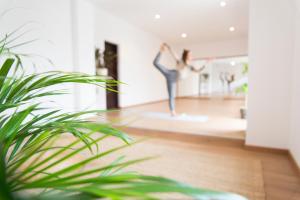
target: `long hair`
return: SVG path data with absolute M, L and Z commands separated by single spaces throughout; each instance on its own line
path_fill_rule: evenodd
M 187 61 L 188 55 L 190 51 L 191 50 L 184 49 L 182 55 L 182 62 L 183 60 L 184 64 L 187 64 Z

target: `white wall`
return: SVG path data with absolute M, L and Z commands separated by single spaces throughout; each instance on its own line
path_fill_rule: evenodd
M 20 31 L 24 32 L 32 29 L 32 31 L 19 39 L 19 42 L 22 42 L 33 39 L 40 39 L 35 42 L 17 50 L 22 53 L 29 53 L 36 54 L 47 57 L 53 61 L 54 66 L 45 60 L 33 56 L 30 60 L 26 60 L 26 67 L 30 72 L 55 70 L 66 71 L 72 71 L 83 72 L 89 74 L 95 74 L 94 53 L 95 40 L 94 39 L 95 28 L 94 23 L 94 6 L 87 0 L 30 0 L 0 0 L 0 12 L 8 10 L 12 8 L 0 21 L 0 31 L 1 35 L 12 31 L 18 27 L 29 22 L 33 22 Z M 68 89 L 72 94 L 50 99 L 56 102 L 53 106 L 57 106 L 65 110 L 71 111 L 81 109 L 101 109 L 105 107 L 105 102 L 97 101 L 96 92 L 96 88 L 92 86 L 82 86 L 69 84 L 55 87 L 58 89 Z M 37 70 L 32 68 L 31 60 L 38 66 Z
M 38 0 L 0 0 L 0 10 L 1 14 L 6 11 L 10 10 L 0 20 L 1 29 L 0 30 L 1 35 L 7 33 L 16 29 L 22 25 L 27 24 L 27 26 L 20 30 L 20 33 L 31 30 L 29 33 L 21 37 L 17 42 L 22 42 L 34 39 L 39 39 L 36 42 L 29 44 L 22 48 L 17 49 L 15 50 L 27 53 L 38 54 L 46 57 L 50 59 L 54 62 L 55 66 L 51 65 L 44 60 L 33 57 L 31 58 L 35 61 L 44 64 L 47 69 L 61 70 L 72 69 L 72 38 L 70 37 L 71 33 L 71 18 L 70 1 L 66 0 L 62 1 L 58 0 L 46 0 L 42 3 Z M 45 70 L 41 67 L 36 70 Z
M 0 0 L 0 13 L 9 10 L 0 20 L 0 34 L 3 35 L 16 29 L 22 25 L 29 24 L 19 31 L 20 34 L 30 30 L 30 32 L 18 39 L 17 43 L 20 43 L 34 39 L 38 39 L 38 41 L 17 49 L 14 51 L 30 54 L 36 54 L 52 60 L 54 65 L 50 64 L 46 59 L 41 58 L 38 56 L 33 56 L 28 59 L 25 59 L 25 63 L 26 71 L 33 72 L 38 72 L 52 70 L 73 71 L 72 48 L 72 38 L 71 17 L 70 0 L 43 0 L 43 3 L 39 0 Z M 73 95 L 67 95 L 57 98 L 52 98 L 57 102 L 53 105 L 68 110 L 74 110 L 74 99 Z M 57 87 L 57 89 L 66 89 L 66 85 L 62 87 Z M 32 62 L 38 67 L 33 68 Z M 72 90 L 72 87 L 67 87 Z
M 186 45 L 174 46 L 174 48 L 178 55 L 181 55 L 183 49 L 188 49 L 192 51 L 193 58 L 209 58 L 224 57 L 228 57 L 242 55 L 248 55 L 248 38 L 238 38 L 240 39 L 222 41 L 206 42 L 206 43 Z M 179 96 L 187 96 L 196 95 L 198 92 L 198 74 L 193 73 L 186 79 L 179 82 Z
M 74 71 L 88 74 L 93 75 L 95 74 L 95 60 L 94 56 L 95 44 L 95 40 L 94 36 L 95 32 L 94 19 L 95 21 L 94 10 L 94 5 L 90 1 L 84 0 L 72 0 L 72 14 L 73 36 L 73 51 Z M 92 109 L 101 109 L 105 108 L 105 101 L 97 101 L 96 87 L 88 85 L 75 85 L 75 94 L 74 98 L 75 102 L 75 110 Z M 105 90 L 101 88 L 102 92 Z
M 291 125 L 290 146 L 290 150 L 294 157 L 297 161 L 299 166 L 300 166 L 300 126 L 299 122 L 300 118 L 300 103 L 299 105 L 300 99 L 300 81 L 299 77 L 300 71 L 300 0 L 297 0 L 298 5 L 297 10 L 298 8 L 295 18 L 296 19 L 295 24 L 295 47 L 294 58 L 292 74 L 293 74 L 292 81 L 292 94 L 291 115 Z
M 291 1 L 283 0 L 250 0 L 250 21 L 249 44 L 249 59 L 250 63 L 249 78 L 248 124 L 246 144 L 251 145 L 278 148 L 287 149 L 289 142 L 290 122 L 291 118 L 290 114 L 291 92 L 291 70 L 293 53 L 294 19 L 294 8 Z
M 218 41 L 210 41 L 203 43 L 198 44 L 194 44 L 175 46 L 174 47 L 177 51 L 180 55 L 183 49 L 188 49 L 192 51 L 193 58 L 204 58 L 211 57 L 209 58 L 218 57 L 228 57 L 242 55 L 247 55 L 248 53 L 248 38 L 246 37 L 244 38 L 240 38 L 232 40 Z
M 160 39 L 150 33 L 144 31 L 126 22 L 121 19 L 110 14 L 100 8 L 97 8 L 96 13 L 95 24 L 96 28 L 95 33 L 96 43 L 98 47 L 103 50 L 105 41 L 107 41 L 118 45 L 119 57 L 118 65 L 119 75 L 119 80 L 125 83 L 124 85 L 120 85 L 120 92 L 119 96 L 120 100 L 120 106 L 123 107 L 165 99 L 167 98 L 167 93 L 165 80 L 158 70 L 153 67 L 153 60 L 159 48 L 161 42 Z M 164 63 L 166 63 L 166 59 L 164 59 Z M 105 98 L 103 96 L 99 98 Z

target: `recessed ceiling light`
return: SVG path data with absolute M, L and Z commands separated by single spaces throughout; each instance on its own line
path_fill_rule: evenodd
M 234 65 L 235 67 L 236 63 L 235 61 L 231 61 L 230 63 L 233 67 Z
M 160 19 L 162 17 L 158 14 L 156 14 L 155 17 L 155 19 Z
M 235 27 L 231 27 L 230 26 L 229 31 L 234 32 L 235 31 Z
M 182 33 L 181 36 L 182 38 L 186 38 L 187 36 L 187 34 L 186 33 Z
M 221 7 L 224 7 L 228 4 L 224 1 L 221 1 L 220 4 Z

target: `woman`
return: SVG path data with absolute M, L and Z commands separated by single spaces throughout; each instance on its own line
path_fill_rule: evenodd
M 169 98 L 169 106 L 171 113 L 172 116 L 176 116 L 175 105 L 176 86 L 176 82 L 179 80 L 186 79 L 184 78 L 188 77 L 190 71 L 196 72 L 199 73 L 206 67 L 204 66 L 198 70 L 189 63 L 192 61 L 191 56 L 191 52 L 188 50 L 184 50 L 182 54 L 182 58 L 180 60 L 178 57 L 166 43 L 162 44 L 159 52 L 155 58 L 153 63 L 156 68 L 165 76 L 167 82 L 167 86 Z M 160 64 L 160 61 L 161 55 L 166 49 L 167 48 L 173 57 L 176 61 L 176 70 L 171 70 Z

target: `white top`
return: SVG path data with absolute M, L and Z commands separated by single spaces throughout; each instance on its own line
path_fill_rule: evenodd
M 178 72 L 179 80 L 182 80 L 188 77 L 189 76 L 191 71 L 193 67 L 190 65 L 185 64 L 183 61 L 178 61 L 176 67 Z
M 168 46 L 168 48 L 171 54 L 174 58 L 176 61 L 176 67 L 178 74 L 178 79 L 180 80 L 184 79 L 188 77 L 191 71 L 194 71 L 199 73 L 206 67 L 204 66 L 200 69 L 198 70 L 193 67 L 193 66 L 186 63 L 184 63 L 182 59 L 179 59 L 179 58 L 173 50 Z

